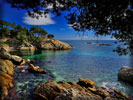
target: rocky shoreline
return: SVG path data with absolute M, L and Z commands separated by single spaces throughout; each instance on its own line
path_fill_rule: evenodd
M 79 80 L 77 83 L 73 82 L 66 82 L 62 81 L 62 82 L 49 81 L 41 84 L 37 87 L 35 89 L 32 95 L 31 96 L 32 99 L 37 100 L 131 100 L 129 97 L 120 91 L 118 90 L 112 90 L 114 89 L 109 90 L 103 87 L 99 88 L 93 81 L 86 79 L 79 79 Z M 42 69 L 38 66 L 33 66 L 35 65 L 31 64 L 29 59 L 25 59 L 25 60 L 20 57 L 15 55 L 11 55 L 3 48 L 1 48 L 0 51 L 1 52 L 0 55 L 0 100 L 4 100 L 5 98 L 8 94 L 8 90 L 14 87 L 13 80 L 14 82 L 13 76 L 15 72 L 14 69 L 22 66 L 26 64 L 27 63 L 29 63 L 29 66 L 27 70 L 32 73 L 37 73 L 44 74 L 48 72 L 44 69 Z M 25 72 L 23 68 L 21 72 Z
M 102 87 L 101 88 L 97 87 L 95 83 L 93 81 L 86 79 L 79 79 L 79 81 L 77 83 L 73 82 L 63 82 L 63 81 L 61 82 L 49 81 L 45 83 L 43 83 L 35 89 L 34 93 L 32 94 L 32 98 L 35 100 L 132 100 L 129 97 L 120 91 L 116 89 L 117 90 L 106 90 L 106 88 Z
M 41 50 L 68 50 L 72 49 L 72 46 L 70 44 L 57 40 L 46 38 L 44 38 L 42 42 L 38 43 L 34 43 L 32 44 L 28 42 L 24 41 L 23 42 L 21 45 L 14 44 L 10 44 L 10 45 L 4 43 L 5 42 L 11 40 L 9 41 L 13 41 L 10 39 L 8 40 L 7 38 L 6 41 L 2 41 L 2 39 L 0 42 L 4 42 L 2 43 L 4 44 L 0 44 L 0 47 L 3 48 L 4 48 L 8 51 L 17 51 L 15 50 L 22 51 L 34 51 L 38 49 Z
M 13 82 L 13 76 L 15 72 L 14 73 L 15 66 L 21 64 L 22 60 L 20 57 L 14 55 L 10 55 L 9 52 L 8 54 L 4 48 L 0 48 L 0 100 L 4 100 L 4 99 L 8 94 L 8 90 L 14 87 Z
M 4 48 L 0 48 L 0 100 L 4 100 L 4 99 L 8 94 L 8 90 L 14 87 L 13 81 L 14 81 L 13 77 L 15 73 L 15 68 L 20 68 L 27 63 L 30 63 L 30 60 L 28 59 L 22 59 L 21 57 L 14 55 L 9 55 L 11 54 L 7 52 Z M 32 73 L 45 74 L 47 71 L 43 69 L 42 69 L 38 66 L 34 66 L 33 64 L 29 64 L 28 71 Z M 22 68 L 21 72 L 25 72 L 24 68 L 23 70 Z

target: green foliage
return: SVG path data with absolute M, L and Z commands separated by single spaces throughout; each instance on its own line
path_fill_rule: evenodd
M 13 43 L 16 44 L 20 44 L 24 41 L 26 41 L 32 43 L 37 42 L 41 42 L 44 38 L 45 36 L 46 38 L 47 31 L 42 28 L 38 26 L 33 26 L 29 29 L 26 27 L 22 27 L 20 24 L 16 25 L 16 23 L 12 22 L 14 23 L 8 23 L 10 22 L 0 20 L 0 37 L 1 39 L 7 37 L 5 38 L 10 38 L 15 40 L 17 41 L 12 41 L 12 45 Z M 11 41 L 6 42 L 9 44 L 11 44 Z
M 30 33 L 31 32 L 39 36 L 40 37 L 41 36 L 45 37 L 47 33 L 44 29 L 38 26 L 34 26 L 36 27 L 32 26 L 30 29 Z
M 44 37 L 42 36 L 40 36 L 37 40 L 37 42 L 39 42 L 43 41 Z
M 51 39 L 55 38 L 54 37 L 54 35 L 52 34 L 48 34 L 47 37 Z
M 0 44 L 8 44 L 8 42 L 1 42 L 0 40 Z

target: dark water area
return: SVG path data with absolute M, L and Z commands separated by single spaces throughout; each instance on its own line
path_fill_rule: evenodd
M 133 87 L 129 85 L 122 82 L 118 81 L 117 74 L 118 70 L 123 66 L 129 66 L 130 64 L 130 58 L 127 54 L 127 56 L 120 56 L 116 53 L 111 51 L 116 48 L 116 44 L 113 43 L 116 42 L 111 40 L 105 41 L 98 41 L 101 43 L 107 43 L 113 45 L 111 46 L 102 46 L 91 44 L 87 44 L 87 42 L 96 42 L 94 41 L 88 41 L 78 40 L 72 41 L 68 40 L 70 41 L 63 41 L 72 45 L 74 48 L 71 50 L 52 51 L 52 50 L 48 51 L 44 50 L 45 51 L 27 52 L 13 52 L 11 53 L 17 54 L 23 57 L 24 58 L 28 58 L 36 61 L 35 62 L 34 65 L 37 65 L 49 71 L 47 74 L 37 74 L 37 75 L 30 73 L 26 70 L 26 72 L 24 73 L 20 73 L 20 69 L 16 69 L 15 82 L 15 88 L 10 91 L 10 97 L 9 95 L 10 100 L 15 100 L 10 98 L 17 98 L 16 100 L 30 100 L 30 96 L 26 96 L 31 94 L 36 86 L 43 82 L 50 80 L 63 81 L 61 80 L 68 81 L 73 81 L 77 82 L 79 78 L 87 78 L 92 80 L 98 84 L 96 85 L 100 86 L 105 87 L 109 89 L 111 88 L 120 90 L 128 95 L 133 98 Z M 23 68 L 27 68 L 26 64 Z

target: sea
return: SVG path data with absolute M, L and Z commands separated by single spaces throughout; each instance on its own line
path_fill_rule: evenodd
M 11 90 L 10 90 L 8 98 L 13 98 L 13 100 L 22 100 L 31 100 L 30 96 L 33 92 L 34 88 L 43 82 L 45 82 L 49 80 L 62 81 L 72 81 L 77 82 L 79 78 L 87 78 L 94 81 L 99 87 L 104 87 L 108 89 L 118 89 L 133 98 L 133 86 L 130 85 L 119 80 L 117 75 L 118 71 L 119 70 L 124 66 L 130 66 L 130 59 L 129 55 L 125 55 L 119 56 L 118 52 L 113 52 L 114 48 L 115 50 L 118 44 L 114 44 L 115 40 L 99 40 L 99 43 L 104 43 L 111 44 L 111 46 L 100 46 L 97 44 L 87 44 L 87 42 L 97 42 L 94 40 L 61 40 L 72 45 L 74 49 L 70 50 L 44 50 L 32 52 L 12 52 L 12 54 L 16 54 L 22 57 L 23 58 L 27 59 L 27 58 L 32 60 L 34 65 L 40 66 L 43 69 L 47 69 L 49 73 L 45 74 L 35 74 L 29 73 L 26 69 L 26 73 L 21 73 L 19 68 L 16 68 L 16 75 L 14 76 L 15 80 L 15 87 Z M 28 65 L 26 65 L 22 68 L 27 69 Z

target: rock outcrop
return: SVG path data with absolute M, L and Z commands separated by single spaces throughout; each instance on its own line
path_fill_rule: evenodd
M 10 51 L 10 48 L 8 44 L 0 44 L 0 48 L 4 48 L 6 51 Z
M 12 62 L 8 60 L 4 60 L 0 59 L 0 100 L 4 100 L 5 96 L 9 95 L 8 94 L 8 89 L 13 88 L 13 82 L 12 84 L 13 78 L 12 77 L 14 73 L 14 66 Z
M 9 55 L 11 54 L 7 52 L 4 48 L 0 48 L 0 100 L 5 100 L 5 98 L 8 94 L 8 90 L 14 87 L 13 82 L 14 69 L 16 65 L 20 65 L 20 66 L 29 62 L 31 61 L 28 59 L 24 60 L 23 61 L 21 57 L 14 55 Z
M 37 47 L 44 50 L 67 50 L 72 49 L 72 46 L 64 42 L 62 42 L 58 40 L 50 39 L 46 38 L 38 45 L 37 43 Z
M 47 38 L 43 38 L 45 39 L 40 43 L 34 43 L 32 44 L 28 42 L 24 41 L 22 41 L 24 42 L 20 44 L 22 45 L 15 44 L 15 40 L 14 39 L 5 39 L 4 42 L 6 42 L 8 40 L 13 44 L 7 45 L 9 44 L 6 44 L 2 43 L 4 44 L 0 44 L 0 48 L 3 48 L 7 50 L 8 51 L 20 50 L 21 51 L 35 51 L 36 49 L 47 50 L 67 50 L 72 49 L 72 46 L 67 43 L 57 40 Z M 11 42 L 12 41 L 14 42 Z
M 25 41 L 18 47 L 18 49 L 24 51 L 22 50 L 26 51 L 24 50 L 29 51 L 34 51 L 36 48 L 31 44 Z
M 118 77 L 119 79 L 132 85 L 133 85 L 133 67 L 122 67 L 118 72 Z
M 93 81 L 85 79 L 80 79 L 78 83 L 79 84 L 72 82 L 61 82 L 49 81 L 45 83 L 43 83 L 35 89 L 35 90 L 32 96 L 34 100 L 130 100 L 130 98 L 126 95 L 118 90 L 114 90 L 113 93 L 108 90 L 100 88 L 97 88 L 95 87 L 96 85 Z
M 86 79 L 79 79 L 79 82 L 76 84 L 80 84 L 78 85 L 83 86 L 87 88 L 88 87 L 92 87 L 90 88 L 96 87 L 96 85 L 93 81 Z
M 32 43 L 26 42 L 24 39 L 23 43 L 19 44 L 16 44 L 16 39 L 4 38 L 6 39 L 1 39 L 0 42 L 4 42 L 1 44 L 0 43 L 0 48 L 3 48 L 7 50 L 8 51 L 14 51 L 18 50 L 25 51 L 33 51 L 37 48 L 31 44 Z M 6 41 L 7 43 L 7 40 L 10 41 L 10 44 L 5 44 Z
M 30 64 L 28 68 L 29 72 L 37 74 L 46 74 L 47 71 L 43 69 L 42 70 L 39 66 L 35 66 L 32 64 Z
M 10 60 L 15 64 L 18 65 L 20 65 L 21 61 L 22 63 L 22 58 L 18 56 L 14 55 L 9 55 L 11 54 L 7 52 L 4 48 L 0 48 L 0 58 Z

